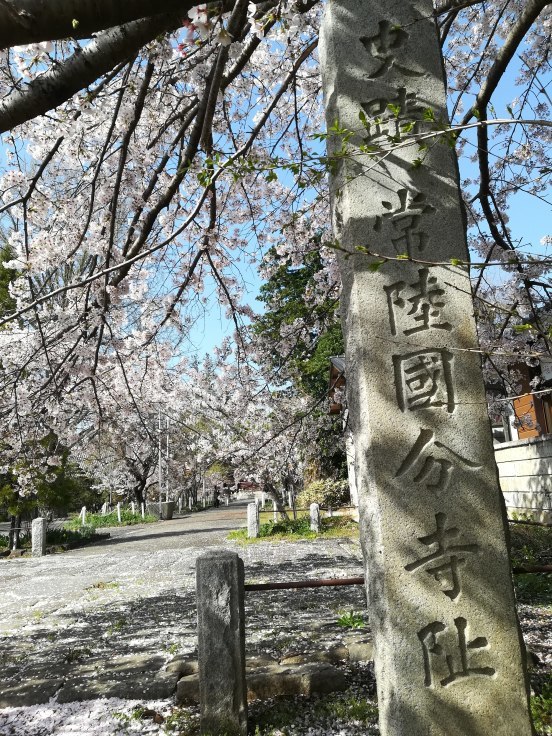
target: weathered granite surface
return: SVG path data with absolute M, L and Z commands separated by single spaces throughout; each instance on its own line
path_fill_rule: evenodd
M 503 504 L 499 490 L 478 354 L 468 271 L 465 223 L 459 194 L 456 158 L 446 138 L 432 140 L 425 150 L 404 138 L 441 128 L 447 123 L 443 69 L 430 0 L 329 0 L 323 25 L 320 46 L 328 125 L 355 132 L 347 144 L 351 157 L 340 160 L 332 185 L 334 229 L 341 246 L 352 255 L 341 258 L 348 408 L 355 439 L 355 460 L 375 657 L 382 736 L 528 736 L 531 732 L 524 661 L 508 563 Z M 337 134 L 330 141 L 330 153 L 342 148 L 343 139 Z

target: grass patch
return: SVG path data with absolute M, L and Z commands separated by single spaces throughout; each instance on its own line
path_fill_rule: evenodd
M 46 533 L 46 543 L 47 547 L 77 546 L 94 540 L 96 538 L 95 529 L 87 526 L 73 529 L 61 528 L 56 528 L 48 529 Z M 32 544 L 31 533 L 20 534 L 19 541 L 19 549 L 30 549 Z M 0 535 L 0 549 L 7 549 L 9 540 L 7 535 Z
M 342 693 L 331 693 L 319 698 L 309 699 L 300 698 L 292 700 L 283 698 L 267 703 L 259 703 L 252 715 L 253 727 L 255 736 L 285 736 L 289 733 L 287 729 L 303 717 L 307 708 L 309 713 L 309 719 L 317 733 L 323 733 L 321 729 L 329 724 L 333 725 L 337 722 L 349 723 L 354 722 L 356 726 L 361 725 L 366 726 L 377 723 L 378 707 L 364 696 L 350 691 Z
M 90 513 L 86 515 L 86 524 L 85 528 L 89 527 L 93 529 L 108 527 L 126 526 L 130 525 L 146 523 L 152 523 L 158 521 L 157 516 L 147 513 L 143 519 L 140 513 L 133 513 L 128 509 L 121 509 L 121 522 L 118 521 L 118 516 L 116 511 L 104 515 Z M 77 515 L 68 521 L 65 526 L 66 529 L 83 529 L 80 515 Z
M 355 630 L 365 628 L 366 622 L 362 612 L 350 611 L 340 612 L 340 614 L 337 620 L 337 623 L 340 627 Z
M 540 693 L 531 697 L 531 711 L 535 727 L 539 736 L 552 736 L 552 675 L 550 675 L 544 684 Z
M 228 539 L 235 540 L 242 544 L 246 544 L 267 541 L 274 542 L 283 541 L 313 540 L 318 538 L 347 537 L 358 537 L 358 524 L 348 517 L 339 516 L 321 519 L 321 530 L 318 534 L 310 530 L 310 521 L 308 517 L 293 519 L 284 519 L 261 524 L 258 537 L 249 539 L 247 535 L 247 529 L 235 530 L 229 533 Z

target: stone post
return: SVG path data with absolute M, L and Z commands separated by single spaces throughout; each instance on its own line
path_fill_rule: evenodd
M 266 492 L 262 492 L 261 495 L 261 504 L 263 508 L 264 508 L 266 500 L 265 493 Z
M 277 509 L 277 505 L 276 501 L 273 501 L 273 521 L 276 522 L 278 518 Z
M 46 553 L 46 541 L 47 519 L 43 517 L 38 517 L 32 521 L 31 530 L 32 557 L 44 556 Z
M 119 501 L 117 504 L 117 518 L 119 523 L 121 523 L 122 519 L 121 514 L 121 504 Z
M 318 533 L 320 532 L 320 509 L 319 504 L 313 502 L 310 506 L 310 527 L 311 531 Z
M 423 150 L 415 143 L 396 147 L 416 134 L 441 130 L 447 120 L 443 67 L 431 0 L 328 0 L 319 46 L 328 125 L 355 132 L 345 144 L 340 133 L 329 139 L 329 155 L 345 146 L 351 155 L 338 161 L 332 180 L 332 212 L 335 237 L 350 256 L 339 258 L 343 286 L 341 308 L 346 348 L 346 375 L 349 415 L 354 438 L 361 535 L 365 561 L 382 736 L 531 736 L 523 646 L 516 614 L 506 539 L 504 507 L 498 483 L 479 359 L 467 261 L 465 222 L 459 192 L 457 163 L 448 136 L 435 139 Z
M 247 520 L 248 538 L 255 538 L 259 536 L 259 508 L 257 503 L 249 503 L 247 507 Z
M 197 585 L 199 689 L 201 716 L 201 733 L 210 736 L 245 736 L 247 732 L 247 692 L 245 674 L 244 569 L 242 560 L 234 552 L 216 551 L 200 556 L 196 561 Z
M 145 517 L 145 505 L 143 502 L 141 505 L 141 514 L 143 520 Z
M 189 510 L 192 511 L 193 503 L 192 497 L 190 495 L 189 500 Z
M 130 505 L 131 507 L 131 511 L 132 515 L 135 515 L 135 503 L 133 500 Z
M 86 522 L 86 508 L 84 505 L 81 510 L 81 515 L 80 513 L 81 521 L 81 525 L 84 526 L 85 526 Z

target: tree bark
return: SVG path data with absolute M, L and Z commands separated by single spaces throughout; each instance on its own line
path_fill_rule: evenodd
M 130 58 L 143 46 L 161 33 L 177 28 L 180 23 L 180 14 L 164 14 L 129 23 L 115 28 L 104 33 L 93 41 L 85 49 L 79 49 L 62 64 L 53 66 L 49 71 L 34 80 L 21 90 L 15 91 L 2 100 L 0 104 L 0 133 L 7 131 L 26 121 L 48 112 L 69 99 L 80 90 L 91 84 L 118 64 Z
M 0 0 L 0 49 L 21 45 L 68 38 L 89 38 L 95 33 L 151 16 L 153 10 L 157 13 L 177 13 L 180 21 L 186 18 L 188 10 L 198 4 L 196 0 L 158 0 L 153 6 L 150 0 Z

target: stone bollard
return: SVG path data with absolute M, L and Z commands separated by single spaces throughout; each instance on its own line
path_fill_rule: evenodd
M 244 563 L 234 552 L 218 551 L 199 556 L 196 563 L 196 580 L 198 623 L 198 657 L 201 722 L 201 734 L 212 736 L 245 736 L 247 732 L 247 691 L 245 675 Z
M 327 512 L 328 517 L 333 517 L 333 510 L 330 506 L 328 509 L 328 514 Z
M 132 515 L 135 515 L 135 502 L 131 502 L 131 511 Z
M 81 510 L 81 515 L 80 513 L 81 521 L 81 525 L 84 526 L 85 526 L 86 522 L 86 508 L 84 505 Z
M 46 537 L 47 519 L 43 517 L 40 517 L 33 520 L 31 529 L 32 549 L 32 557 L 44 556 L 46 553 Z
M 277 509 L 277 505 L 276 501 L 273 501 L 273 521 L 276 522 L 277 522 L 278 518 Z
M 266 501 L 265 494 L 263 491 L 261 494 L 261 504 L 263 508 L 264 508 Z
M 189 500 L 189 510 L 192 511 L 193 503 L 192 497 L 190 497 Z
M 226 496 L 226 506 L 229 506 L 229 496 Z
M 314 532 L 319 533 L 320 529 L 320 509 L 319 504 L 313 503 L 310 506 L 310 529 Z
M 258 537 L 259 533 L 259 509 L 257 503 L 249 503 L 247 509 L 247 520 L 248 538 L 254 538 Z
M 178 512 L 181 513 L 182 511 L 182 497 L 180 496 L 178 500 Z
M 143 502 L 141 505 L 141 514 L 143 520 L 145 517 L 145 505 Z
M 203 497 L 203 508 L 206 508 L 206 499 L 207 498 Z
M 119 523 L 121 523 L 122 520 L 121 515 L 121 505 L 119 501 L 117 504 L 117 518 Z

